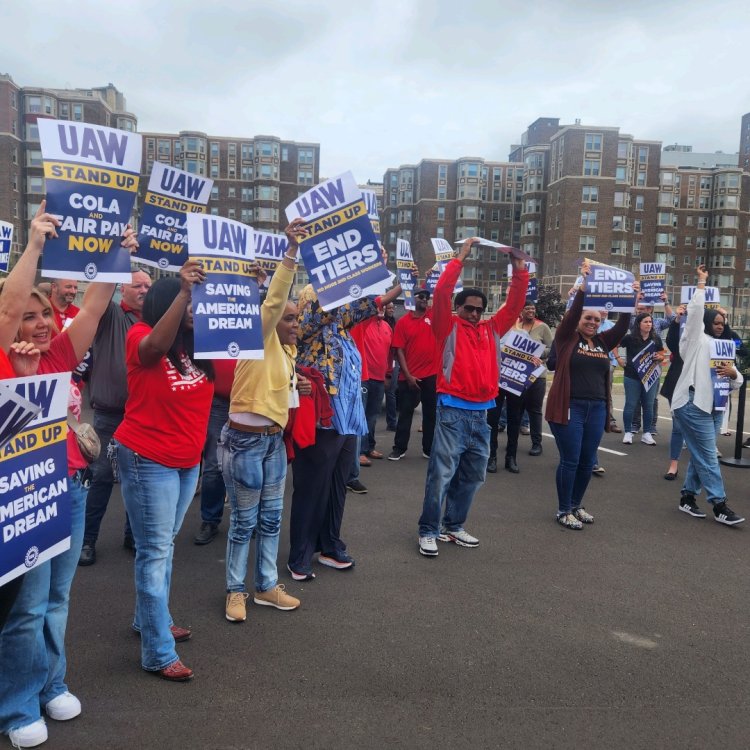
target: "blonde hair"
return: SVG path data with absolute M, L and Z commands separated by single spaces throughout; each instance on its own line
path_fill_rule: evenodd
M 32 287 L 30 291 L 30 298 L 34 298 L 41 304 L 43 308 L 48 308 L 52 309 L 52 304 L 48 296 L 36 287 Z M 53 332 L 53 336 L 60 333 L 53 316 L 50 326 Z M 2 279 L 0 282 L 0 294 L 2 294 L 6 279 Z M 20 328 L 16 335 L 16 339 L 19 340 Z

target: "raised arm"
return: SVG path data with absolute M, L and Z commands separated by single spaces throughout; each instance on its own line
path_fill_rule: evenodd
M 61 223 L 57 218 L 45 212 L 46 200 L 41 203 L 31 224 L 28 243 L 24 251 L 4 282 L 0 299 L 0 349 L 7 353 L 17 334 L 23 313 L 28 302 L 30 293 L 34 283 L 38 262 L 47 236 L 57 237 L 56 227 Z
M 529 274 L 522 258 L 511 258 L 511 264 L 513 268 L 511 283 L 505 303 L 500 307 L 491 320 L 492 326 L 496 333 L 502 337 L 514 324 L 524 306 L 528 286 Z
M 699 265 L 696 270 L 698 278 L 695 291 L 687 306 L 687 320 L 680 341 L 680 353 L 683 359 L 686 358 L 684 352 L 689 345 L 700 341 L 704 330 L 704 325 L 703 320 L 705 301 L 705 287 L 708 274 L 704 265 Z

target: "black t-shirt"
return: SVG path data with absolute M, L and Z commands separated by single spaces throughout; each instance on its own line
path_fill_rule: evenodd
M 579 335 L 579 344 L 572 352 L 570 364 L 570 398 L 577 398 L 603 400 L 607 400 L 607 388 L 610 372 L 610 362 L 607 350 L 598 337 L 594 338 L 590 348 L 585 339 Z

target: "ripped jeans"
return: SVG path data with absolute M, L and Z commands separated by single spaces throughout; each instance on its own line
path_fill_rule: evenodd
M 226 556 L 226 587 L 228 593 L 246 591 L 245 582 L 250 542 L 255 530 L 256 555 L 254 577 L 256 591 L 266 591 L 275 587 L 278 580 L 277 559 L 287 464 L 286 452 L 282 431 L 272 435 L 243 432 L 224 426 L 218 445 L 218 457 L 231 507 Z

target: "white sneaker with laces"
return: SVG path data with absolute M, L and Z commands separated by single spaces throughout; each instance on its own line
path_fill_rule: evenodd
M 66 721 L 76 717 L 80 714 L 82 709 L 79 699 L 67 691 L 55 697 L 55 698 L 45 705 L 45 710 L 48 716 L 57 721 Z
M 625 432 L 622 440 L 623 444 L 632 444 L 633 440 L 633 433 L 631 432 Z
M 24 748 L 35 747 L 47 741 L 48 735 L 46 724 L 43 718 L 41 718 L 31 724 L 15 729 L 10 730 L 8 734 L 11 744 L 17 748 Z
M 463 529 L 453 531 L 443 530 L 438 538 L 440 541 L 447 542 L 452 542 L 460 546 L 472 548 L 479 546 L 479 540 L 471 535 Z
M 656 445 L 656 442 L 650 432 L 644 432 L 641 438 L 641 442 L 648 445 Z
M 436 556 L 439 554 L 435 537 L 429 536 L 419 536 L 419 551 L 422 555 L 429 556 Z

